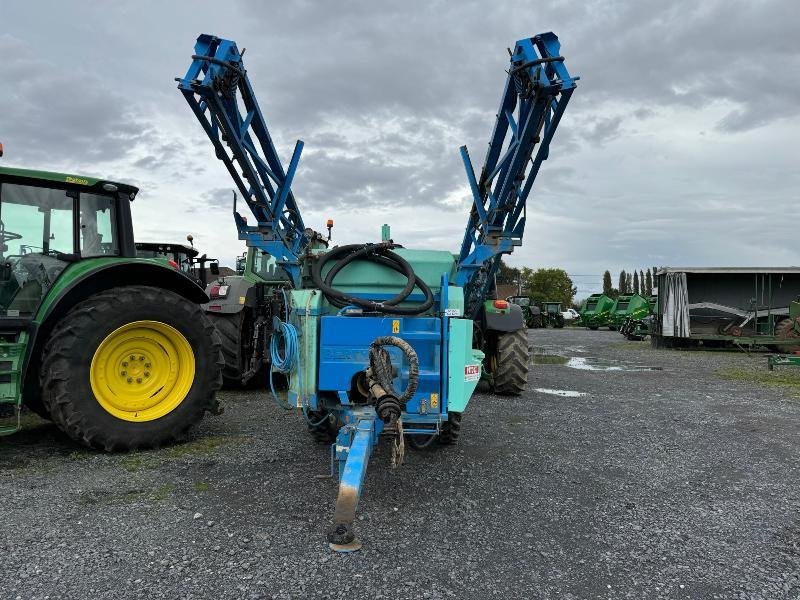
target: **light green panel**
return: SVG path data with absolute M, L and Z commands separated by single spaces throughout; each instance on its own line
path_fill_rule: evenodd
M 321 312 L 323 301 L 323 297 L 319 290 L 294 290 L 290 292 L 292 310 L 290 318 L 290 322 L 297 328 L 299 339 L 298 349 L 299 357 L 297 367 L 289 374 L 289 403 L 301 407 L 309 402 L 310 397 L 315 394 L 316 390 L 318 359 L 319 316 Z
M 369 293 L 397 293 L 405 286 L 406 281 L 404 276 L 393 270 L 374 263 L 363 261 L 358 261 L 347 266 L 336 276 L 334 287 L 346 292 Z M 452 281 L 455 270 L 455 260 L 452 254 L 446 251 L 398 249 L 394 251 L 411 264 L 417 277 L 422 279 L 435 293 L 439 291 L 441 284 L 441 275 L 446 272 Z M 329 264 L 323 271 L 324 276 L 334 263 Z
M 466 319 L 450 319 L 449 324 L 448 374 L 448 412 L 463 412 L 476 388 L 481 374 L 481 367 L 484 356 L 483 352 L 472 348 L 473 321 Z

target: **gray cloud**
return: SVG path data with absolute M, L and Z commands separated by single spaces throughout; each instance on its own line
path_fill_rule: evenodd
M 800 13 L 792 0 L 748 2 L 638 1 L 541 2 L 527 9 L 511 1 L 409 2 L 379 5 L 365 0 L 330 3 L 237 1 L 216 16 L 212 33 L 232 38 L 248 50 L 245 61 L 284 164 L 297 138 L 307 142 L 293 188 L 303 210 L 340 216 L 363 213 L 378 224 L 384 209 L 431 216 L 405 235 L 413 242 L 442 238 L 441 246 L 456 247 L 469 198 L 458 149 L 465 142 L 479 171 L 491 130 L 508 59 L 505 48 L 522 36 L 553 29 L 560 37 L 569 69 L 582 77 L 530 200 L 525 244 L 508 259 L 511 264 L 563 266 L 581 273 L 666 263 L 739 264 L 798 262 L 788 250 L 796 237 L 787 217 L 800 199 L 796 164 L 800 86 L 800 50 L 795 42 Z M 209 27 L 207 16 L 217 6 L 207 0 L 182 5 L 144 0 L 135 6 L 108 6 L 101 10 L 14 5 L 0 7 L 0 21 L 15 24 L 14 36 L 0 36 L 3 117 L 0 132 L 10 162 L 53 168 L 64 164 L 143 183 L 141 202 L 178 204 L 195 220 L 227 218 L 233 184 L 171 81 L 186 70 L 195 36 Z M 143 223 L 166 233 L 181 230 L 181 224 Z M 763 240 L 755 248 L 733 240 L 731 234 Z M 227 253 L 239 253 L 231 220 Z M 78 30 L 68 32 L 60 25 L 69 13 Z M 42 22 L 42 9 L 53 17 Z

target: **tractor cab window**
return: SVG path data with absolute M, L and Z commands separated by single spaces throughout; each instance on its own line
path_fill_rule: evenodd
M 80 252 L 82 257 L 90 257 L 114 255 L 119 255 L 119 247 L 115 227 L 117 221 L 115 212 L 116 208 L 115 200 L 109 196 L 81 193 L 80 198 L 80 229 L 81 243 Z
M 284 269 L 278 265 L 276 259 L 269 254 L 262 252 L 255 252 L 253 269 L 255 274 L 266 281 L 281 281 L 288 280 L 288 276 Z
M 37 309 L 40 301 L 63 270 L 75 256 L 74 231 L 74 216 L 75 199 L 62 189 L 52 189 L 32 186 L 4 183 L 0 187 L 0 317 L 31 316 Z

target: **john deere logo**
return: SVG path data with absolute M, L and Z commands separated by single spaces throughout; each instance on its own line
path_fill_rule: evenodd
M 86 179 L 79 178 L 70 176 L 66 176 L 65 182 L 69 183 L 83 185 L 89 185 L 89 181 Z

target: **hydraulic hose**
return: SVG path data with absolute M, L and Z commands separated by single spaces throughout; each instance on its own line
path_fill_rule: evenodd
M 418 386 L 419 380 L 419 361 L 415 350 L 407 341 L 395 336 L 382 336 L 375 339 L 370 346 L 368 376 L 370 392 L 375 398 L 377 415 L 386 423 L 391 423 L 399 419 L 407 401 L 412 398 Z M 408 384 L 401 394 L 396 391 L 393 384 L 394 374 L 389 354 L 383 347 L 388 345 L 392 345 L 400 349 L 407 359 L 409 364 Z
M 339 309 L 349 305 L 353 305 L 371 312 L 402 315 L 416 315 L 426 312 L 433 304 L 433 293 L 425 282 L 416 276 L 410 263 L 392 250 L 398 246 L 390 241 L 376 244 L 356 244 L 337 247 L 322 255 L 312 268 L 312 278 L 315 286 L 319 288 L 331 304 Z M 406 278 L 406 285 L 397 295 L 390 299 L 382 302 L 364 299 L 349 295 L 333 287 L 333 282 L 337 274 L 344 268 L 358 259 L 382 265 L 399 273 Z M 424 301 L 416 306 L 404 307 L 397 306 L 409 297 L 416 286 L 425 296 Z M 322 274 L 323 267 L 332 260 L 336 262 L 323 280 Z
M 274 400 L 279 407 L 289 410 L 293 407 L 280 401 L 275 390 L 273 379 L 273 373 L 276 371 L 286 374 L 293 370 L 297 364 L 299 355 L 299 343 L 297 330 L 292 324 L 281 321 L 280 320 L 278 326 L 274 331 L 270 341 L 270 351 L 272 368 L 270 370 L 270 387 Z M 283 339 L 283 354 L 281 354 L 280 343 Z

